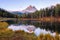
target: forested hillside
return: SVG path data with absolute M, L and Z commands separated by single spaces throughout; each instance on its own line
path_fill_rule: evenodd
M 51 17 L 51 16 L 55 17 L 59 17 L 60 15 L 60 4 L 57 4 L 57 5 L 45 8 L 41 9 L 38 11 L 38 10 L 34 13 L 26 14 L 28 15 L 25 14 L 21 17 L 28 18 L 34 18 L 47 17 Z
M 0 9 L 0 17 L 9 18 L 15 18 L 17 15 L 11 13 L 1 8 Z
M 57 4 L 57 5 L 45 8 L 39 10 L 39 12 L 37 9 L 37 11 L 33 13 L 29 13 L 27 14 L 25 13 L 21 16 L 19 17 L 24 18 L 34 18 L 47 17 L 51 17 L 51 16 L 55 17 L 59 17 L 60 15 L 60 4 Z M 0 9 L 0 17 L 17 17 L 13 14 L 12 14 L 9 12 L 1 8 Z

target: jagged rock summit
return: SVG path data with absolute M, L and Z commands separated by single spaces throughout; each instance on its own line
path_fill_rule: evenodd
M 34 7 L 36 6 L 30 6 L 32 5 L 29 6 L 25 9 L 21 11 L 24 13 L 32 13 L 38 10 Z

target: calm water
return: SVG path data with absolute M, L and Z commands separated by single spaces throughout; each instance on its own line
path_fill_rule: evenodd
M 46 34 L 49 33 L 54 36 L 55 35 L 55 31 L 58 31 L 60 34 L 60 23 L 58 22 L 47 22 L 35 21 L 28 20 L 24 21 L 21 20 L 19 21 L 7 20 L 9 21 L 5 21 L 8 22 L 11 26 L 11 24 L 15 24 L 22 25 L 22 24 L 27 25 L 34 25 L 36 28 L 34 32 L 37 36 L 42 33 Z
M 8 22 L 10 24 L 17 24 L 22 25 L 20 24 L 29 25 L 33 25 L 42 29 L 44 29 L 48 31 L 49 30 L 52 32 L 58 31 L 60 34 L 60 23 L 58 22 L 47 22 L 35 21 L 28 20 L 24 21 L 21 20 L 19 21 L 18 21 L 9 20 L 5 22 Z
M 35 26 L 34 25 L 14 25 L 12 24 L 12 25 L 8 26 L 9 29 L 12 29 L 13 31 L 16 31 L 16 30 L 24 30 L 25 32 L 32 33 L 34 32 L 35 35 L 37 36 L 39 36 L 40 34 L 44 34 L 45 35 L 45 34 L 50 34 L 50 35 L 55 36 L 57 34 L 53 32 L 53 33 L 49 30 L 47 31 L 45 29 L 42 29 L 38 27 L 38 28 L 35 28 Z M 27 30 L 27 28 L 31 30 L 31 29 L 34 29 L 33 32 L 29 32 L 29 30 Z M 31 26 L 29 27 L 29 26 Z M 32 27 L 30 28 L 30 27 Z

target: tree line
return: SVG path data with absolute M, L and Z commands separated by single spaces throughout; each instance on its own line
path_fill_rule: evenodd
M 26 18 L 34 18 L 47 17 L 51 17 L 51 16 L 55 17 L 59 17 L 60 15 L 60 4 L 57 4 L 57 5 L 45 8 L 38 10 L 40 11 L 37 10 L 36 12 L 32 13 L 30 13 L 26 14 L 26 13 L 21 16 L 21 17 Z
M 9 18 L 14 18 L 18 17 L 18 15 L 12 14 L 12 13 L 1 8 L 0 9 L 0 17 Z
M 36 11 L 37 12 L 31 13 L 26 14 L 28 13 L 21 14 L 23 15 L 19 17 L 22 18 L 34 18 L 47 17 L 51 17 L 51 16 L 55 17 L 59 17 L 60 15 L 60 4 L 55 4 L 57 5 L 53 6 L 41 9 Z M 12 14 L 12 13 L 5 10 L 1 8 L 0 9 L 0 17 L 9 17 L 10 18 L 11 17 L 12 18 L 17 16 L 18 18 L 18 15 Z

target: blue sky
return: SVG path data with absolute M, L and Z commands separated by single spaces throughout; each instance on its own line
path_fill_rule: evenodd
M 1 8 L 11 11 L 18 11 L 19 10 L 20 11 L 24 9 L 30 5 L 35 6 L 38 10 L 42 8 L 51 7 L 49 6 L 54 5 L 58 3 L 59 4 L 60 4 L 60 0 L 0 0 L 0 8 Z

